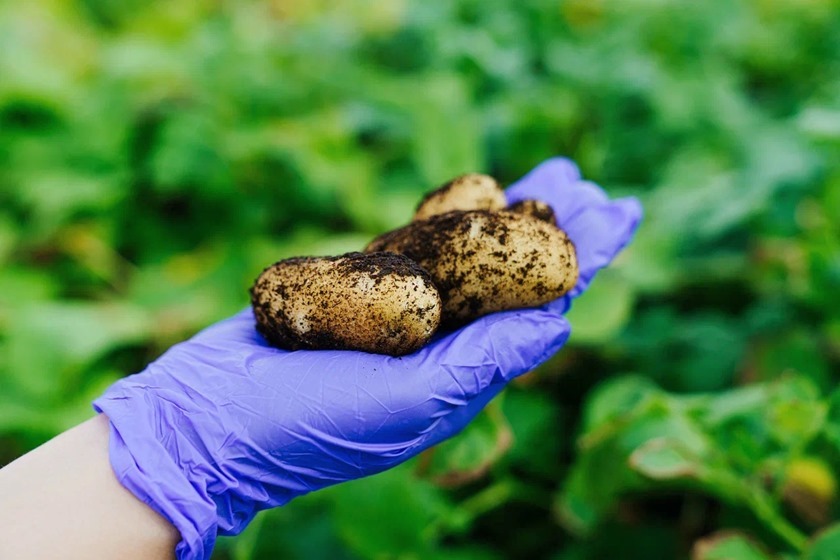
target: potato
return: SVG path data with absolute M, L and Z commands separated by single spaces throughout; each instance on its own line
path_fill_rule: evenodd
M 285 349 L 349 349 L 397 356 L 410 353 L 425 345 L 438 327 L 441 315 L 441 300 L 429 274 L 408 258 L 391 253 L 350 253 L 336 257 L 303 257 L 284 260 L 264 269 L 251 289 L 251 299 L 257 322 L 257 329 L 272 345 Z
M 416 210 L 413 220 L 422 220 L 432 216 L 456 210 L 503 210 L 507 204 L 504 192 L 501 187 L 495 179 L 486 175 L 473 173 L 457 177 L 425 196 Z
M 542 201 L 531 199 L 525 199 L 510 205 L 506 210 L 513 212 L 529 215 L 556 226 L 557 224 L 554 212 L 550 205 Z
M 574 286 L 578 277 L 578 266 L 574 246 L 566 234 L 556 227 L 529 215 L 506 211 L 455 211 L 418 221 L 379 237 L 369 244 L 365 251 L 390 251 L 407 256 L 429 271 L 443 301 L 442 325 L 449 327 L 459 326 L 488 313 L 510 309 L 538 306 L 562 296 Z

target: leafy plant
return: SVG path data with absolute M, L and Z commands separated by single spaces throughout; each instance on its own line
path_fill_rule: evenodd
M 568 347 L 542 369 L 522 378 L 461 435 L 398 470 L 318 493 L 259 516 L 242 537 L 220 542 L 215 558 L 546 558 L 824 559 L 838 555 L 836 477 L 840 463 L 840 227 L 840 87 L 837 0 L 747 0 L 725 1 L 494 0 L 342 2 L 133 2 L 36 0 L 0 5 L 0 460 L 6 462 L 91 414 L 90 401 L 115 379 L 142 368 L 172 344 L 247 305 L 246 289 L 262 267 L 286 256 L 342 253 L 407 220 L 422 193 L 462 171 L 485 171 L 510 184 L 547 156 L 566 155 L 613 195 L 639 195 L 647 213 L 635 241 L 569 313 L 574 330 Z

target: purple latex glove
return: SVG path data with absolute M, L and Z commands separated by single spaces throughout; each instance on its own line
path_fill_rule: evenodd
M 510 380 L 536 367 L 561 348 L 571 331 L 563 315 L 571 300 L 585 289 L 598 269 L 606 266 L 631 237 L 642 214 L 636 199 L 610 201 L 597 186 L 581 181 L 577 168 L 568 160 L 554 159 L 541 165 L 507 191 L 511 201 L 534 197 L 552 204 L 559 223 L 577 246 L 581 276 L 571 295 L 538 309 L 509 311 L 486 316 L 458 330 L 439 337 L 416 353 L 398 358 L 352 351 L 284 351 L 268 346 L 255 329 L 250 309 L 215 325 L 171 349 L 142 372 L 119 381 L 94 402 L 94 408 L 111 419 L 110 461 L 120 483 L 172 523 L 183 537 L 175 550 L 179 559 L 208 559 L 217 534 L 239 534 L 259 510 L 281 505 L 295 497 L 327 486 L 380 472 L 459 432 Z

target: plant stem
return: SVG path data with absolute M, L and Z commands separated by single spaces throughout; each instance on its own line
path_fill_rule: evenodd
M 808 541 L 808 537 L 791 524 L 776 511 L 770 498 L 764 491 L 758 490 L 750 493 L 747 498 L 751 508 L 758 519 L 774 532 L 788 544 L 799 552 L 804 551 Z

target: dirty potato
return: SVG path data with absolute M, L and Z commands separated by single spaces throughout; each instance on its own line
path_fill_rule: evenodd
M 426 195 L 416 210 L 413 220 L 422 220 L 432 216 L 456 210 L 503 210 L 507 204 L 504 192 L 499 184 L 494 178 L 487 175 L 473 173 L 460 176 L 450 181 L 439 188 Z
M 506 211 L 493 212 L 484 210 L 455 211 L 418 221 L 383 235 L 369 244 L 365 251 L 389 251 L 405 255 L 429 272 L 440 293 L 443 304 L 442 324 L 448 327 L 459 326 L 490 312 L 541 305 L 562 296 L 574 286 L 578 277 L 578 266 L 574 246 L 566 234 L 555 226 L 529 215 Z
M 426 344 L 439 325 L 441 310 L 440 296 L 428 273 L 408 258 L 391 253 L 351 253 L 336 257 L 302 257 L 283 260 L 262 271 L 251 290 L 251 299 L 259 331 L 272 345 L 285 349 L 349 349 L 397 356 L 411 353 Z
M 538 219 L 556 226 L 557 224 L 554 212 L 550 205 L 542 201 L 531 199 L 525 199 L 507 206 L 506 210 L 513 212 L 530 215 Z

